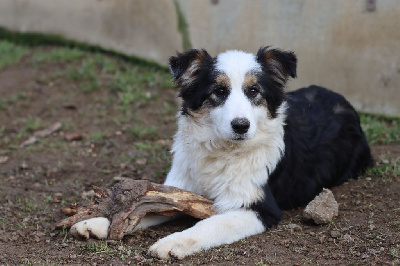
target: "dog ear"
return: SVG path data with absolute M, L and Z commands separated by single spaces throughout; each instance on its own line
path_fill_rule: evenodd
M 267 68 L 272 70 L 275 74 L 282 74 L 287 80 L 288 76 L 294 78 L 298 77 L 296 72 L 297 66 L 297 57 L 293 52 L 289 51 L 285 51 L 277 49 L 269 49 L 269 46 L 259 48 L 257 55 L 257 61 L 262 65 Z
M 169 66 L 174 80 L 178 86 L 183 87 L 187 86 L 195 80 L 199 73 L 202 67 L 206 61 L 210 62 L 212 59 L 210 55 L 208 54 L 206 50 L 202 49 L 201 50 L 195 49 L 190 50 L 183 53 L 179 53 L 175 56 L 170 57 L 169 62 Z

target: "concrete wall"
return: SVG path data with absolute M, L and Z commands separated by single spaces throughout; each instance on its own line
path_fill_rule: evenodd
M 68 38 L 147 58 L 166 65 L 168 57 L 189 44 L 194 48 L 205 48 L 214 55 L 227 49 L 241 49 L 255 53 L 261 45 L 269 45 L 295 51 L 299 58 L 298 79 L 290 82 L 289 89 L 315 84 L 328 87 L 345 95 L 359 110 L 400 116 L 400 0 L 376 0 L 376 9 L 370 12 L 366 10 L 366 0 L 338 0 L 332 1 L 310 0 L 254 0 L 250 1 L 236 0 L 189 0 L 90 0 L 0 0 L 0 26 L 19 31 L 35 31 L 60 34 Z

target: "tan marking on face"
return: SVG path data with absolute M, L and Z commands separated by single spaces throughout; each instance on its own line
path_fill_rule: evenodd
M 216 79 L 216 84 L 223 86 L 227 88 L 230 88 L 230 81 L 229 77 L 225 74 L 219 74 Z
M 244 84 L 243 84 L 245 88 L 247 88 L 257 85 L 258 81 L 256 76 L 252 74 L 248 74 L 250 75 L 246 75 L 244 80 Z

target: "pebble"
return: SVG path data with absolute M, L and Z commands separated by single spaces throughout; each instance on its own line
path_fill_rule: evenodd
M 354 240 L 349 234 L 345 234 L 343 237 L 344 240 L 349 243 L 354 242 Z
M 371 230 L 373 230 L 377 227 L 375 225 L 371 224 L 370 223 L 369 228 Z
M 3 164 L 7 162 L 9 158 L 8 156 L 0 156 L 0 164 Z
M 334 238 L 338 238 L 341 234 L 338 230 L 332 230 L 330 233 L 331 237 Z
M 313 221 L 318 224 L 326 224 L 330 222 L 334 217 L 338 216 L 338 209 L 339 205 L 335 199 L 333 193 L 328 189 L 323 189 L 323 191 L 312 200 L 306 207 L 303 212 L 303 218 L 314 220 Z
M 287 226 L 288 228 L 293 230 L 296 231 L 300 231 L 302 230 L 301 226 L 300 226 L 296 224 L 290 223 L 292 224 L 288 224 Z
M 369 256 L 369 255 L 365 253 L 363 254 L 362 254 L 361 258 L 364 259 L 368 258 Z

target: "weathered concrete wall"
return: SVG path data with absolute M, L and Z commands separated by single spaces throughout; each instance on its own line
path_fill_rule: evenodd
M 0 0 L 0 25 L 9 29 L 22 32 L 29 31 L 57 34 L 67 38 L 95 45 L 99 45 L 104 48 L 118 51 L 131 55 L 138 55 L 165 65 L 170 55 L 182 49 L 181 37 L 177 30 L 177 23 L 175 7 L 173 1 L 145 0 Z
M 182 50 L 184 37 L 188 39 L 193 48 L 205 48 L 214 55 L 227 49 L 241 49 L 255 53 L 261 45 L 269 45 L 295 51 L 299 58 L 298 79 L 290 81 L 289 88 L 295 88 L 312 84 L 322 85 L 344 94 L 359 110 L 400 116 L 400 7 L 399 0 L 376 0 L 376 11 L 366 12 L 366 0 L 338 0 L 332 1 L 310 0 L 283 0 L 279 1 L 265 0 L 221 0 L 217 1 L 195 0 L 176 0 L 188 25 L 188 35 L 183 36 L 178 31 L 178 13 L 172 0 L 0 0 L 0 26 L 19 31 L 35 31 L 61 34 L 65 37 L 148 58 L 165 65 L 170 55 Z
M 196 47 L 206 47 L 210 52 L 215 54 L 226 49 L 241 49 L 256 52 L 261 45 L 269 45 L 295 51 L 299 58 L 298 78 L 290 83 L 289 88 L 296 88 L 313 84 L 323 85 L 346 95 L 357 108 L 367 111 L 396 115 L 400 115 L 400 2 L 396 0 L 377 0 L 375 12 L 366 12 L 366 0 L 340 0 L 330 1 L 312 0 L 250 1 L 232 0 L 220 1 L 215 5 L 211 5 L 208 1 L 198 0 L 191 1 L 179 0 L 182 9 L 187 18 L 192 45 Z

